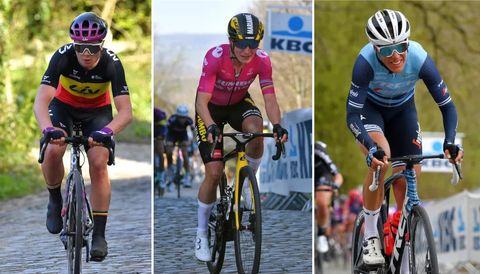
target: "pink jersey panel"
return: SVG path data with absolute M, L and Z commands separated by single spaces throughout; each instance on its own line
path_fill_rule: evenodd
M 205 92 L 213 94 L 210 102 L 216 105 L 231 105 L 240 102 L 245 96 L 250 86 L 258 74 L 261 89 L 263 94 L 274 93 L 274 89 L 272 77 L 272 68 L 270 59 L 266 52 L 258 48 L 255 55 L 249 63 L 244 66 L 240 74 L 236 78 L 234 71 L 232 62 L 230 58 L 230 47 L 227 43 L 213 48 L 208 51 L 204 59 L 202 73 L 197 90 L 197 92 Z

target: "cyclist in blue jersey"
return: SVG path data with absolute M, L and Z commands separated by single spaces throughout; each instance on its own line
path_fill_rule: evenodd
M 176 113 L 170 116 L 167 122 L 167 127 L 168 129 L 166 139 L 166 149 L 168 168 L 168 175 L 171 179 L 174 174 L 173 160 L 172 156 L 175 143 L 177 143 L 180 150 L 181 148 L 183 159 L 183 164 L 185 171 L 185 176 L 183 177 L 183 181 L 184 187 L 191 187 L 189 164 L 188 155 L 188 144 L 190 140 L 188 138 L 187 128 L 190 127 L 191 131 L 195 132 L 194 122 L 193 122 L 192 118 L 188 116 L 188 108 L 185 104 L 181 104 L 176 108 Z
M 418 80 L 422 79 L 442 113 L 445 134 L 444 147 L 445 154 L 452 162 L 461 160 L 463 152 L 460 146 L 454 146 L 457 153 L 456 159 L 451 159 L 448 145 L 454 144 L 457 125 L 457 112 L 447 87 L 430 57 L 420 44 L 409 39 L 410 33 L 410 24 L 406 17 L 399 11 L 384 9 L 377 12 L 367 20 L 366 33 L 370 42 L 362 48 L 353 67 L 352 80 L 347 102 L 347 125 L 357 140 L 361 150 L 364 154 L 369 168 L 367 177 L 364 182 L 363 192 L 365 219 L 364 248 L 363 260 L 366 265 L 379 265 L 384 263 L 377 227 L 378 214 L 384 194 L 383 180 L 387 167 L 387 158 L 422 153 L 421 133 L 414 101 L 415 85 Z M 402 179 L 394 183 L 394 195 L 399 207 L 403 206 L 406 182 Z M 367 190 L 377 166 L 382 166 L 378 189 L 372 192 Z M 393 173 L 405 168 L 404 164 L 392 162 Z M 420 163 L 415 168 L 416 174 L 420 173 Z

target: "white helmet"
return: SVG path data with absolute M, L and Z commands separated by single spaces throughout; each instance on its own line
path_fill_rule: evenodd
M 370 41 L 373 45 L 378 46 L 389 45 L 401 42 L 409 38 L 410 34 L 410 24 L 406 17 L 399 11 L 386 9 L 378 11 L 373 15 L 369 18 L 365 30 L 368 37 Z

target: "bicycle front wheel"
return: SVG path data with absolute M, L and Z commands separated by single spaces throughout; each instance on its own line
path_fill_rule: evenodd
M 414 206 L 411 213 L 412 214 L 411 221 L 411 230 L 410 251 L 412 255 L 410 258 L 414 259 L 410 264 L 410 272 L 420 274 L 422 273 L 435 274 L 439 273 L 436 250 L 431 225 L 428 216 L 424 208 L 420 206 Z
M 363 209 L 357 216 L 355 221 L 353 230 L 352 235 L 352 239 L 351 243 L 352 249 L 352 257 L 351 255 L 352 263 L 352 273 L 354 274 L 359 273 L 358 269 L 361 263 L 361 257 L 363 249 L 362 244 L 364 236 L 364 214 Z
M 209 218 L 208 229 L 208 234 L 209 246 L 211 250 L 212 254 L 212 261 L 206 263 L 211 274 L 215 274 L 220 273 L 221 269 L 222 269 L 224 260 L 226 243 L 226 223 L 226 217 L 227 209 L 221 201 L 216 205 L 216 209 L 212 210 L 212 212 Z M 227 183 L 225 174 L 223 174 L 221 181 L 219 185 L 221 195 L 225 195 L 225 187 Z
M 84 230 L 83 215 L 83 201 L 85 193 L 84 192 L 81 174 L 78 171 L 73 173 L 75 197 L 75 238 L 74 242 L 75 248 L 74 262 L 75 268 L 75 273 L 81 273 L 82 256 L 83 234 Z
M 235 213 L 234 237 L 235 247 L 235 254 L 238 273 L 258 273 L 260 262 L 262 234 L 262 223 L 260 197 L 257 181 L 252 168 L 247 166 L 240 170 L 239 184 L 239 204 L 233 206 L 238 209 Z M 242 193 L 242 183 L 249 183 L 250 194 Z M 237 225 L 236 220 L 238 220 L 238 228 Z

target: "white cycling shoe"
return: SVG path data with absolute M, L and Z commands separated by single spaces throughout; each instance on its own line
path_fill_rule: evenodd
M 211 259 L 211 252 L 209 248 L 208 239 L 205 237 L 196 236 L 195 243 L 195 255 L 198 260 L 207 262 L 212 260 Z
M 323 253 L 329 252 L 328 251 L 329 249 L 327 237 L 324 235 L 319 235 L 317 239 L 317 247 L 316 247 L 318 252 Z
M 382 254 L 381 246 L 380 241 L 378 237 L 373 237 L 363 241 L 363 261 L 366 265 L 371 266 L 381 265 L 385 263 L 385 260 Z

